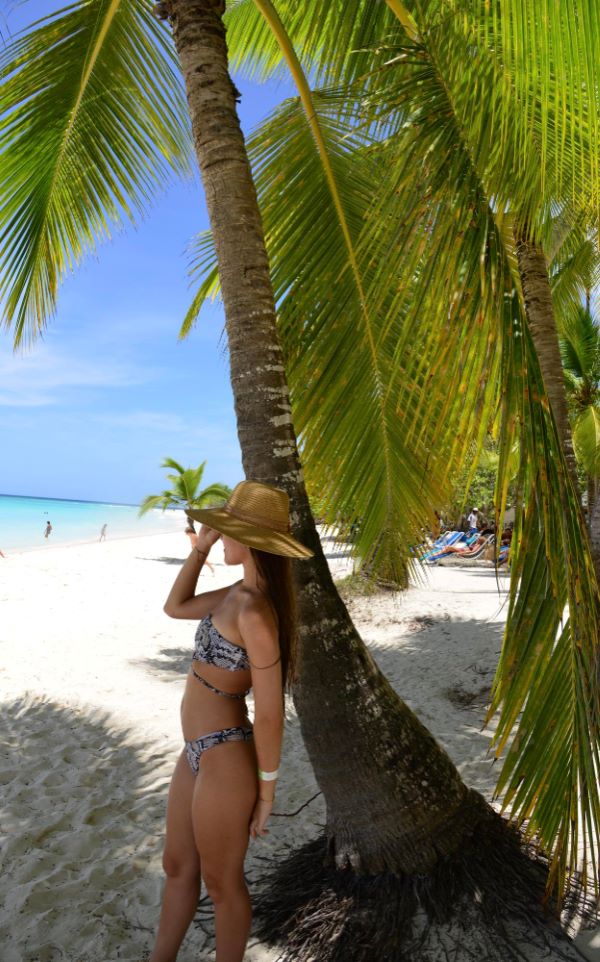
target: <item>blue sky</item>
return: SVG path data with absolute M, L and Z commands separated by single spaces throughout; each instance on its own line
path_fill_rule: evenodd
M 186 248 L 195 233 L 209 226 L 200 182 L 174 185 L 163 195 L 143 223 L 100 247 L 96 258 L 85 261 L 76 274 L 67 278 L 60 292 L 57 314 L 49 323 L 45 336 L 23 354 L 14 355 L 10 337 L 3 331 L 0 336 L 0 493 L 137 503 L 143 496 L 162 490 L 164 478 L 159 462 L 168 455 L 190 466 L 207 459 L 205 482 L 222 481 L 232 485 L 242 477 L 220 303 L 206 307 L 193 333 L 182 343 L 176 336 L 191 298 Z M 257 85 L 235 78 L 242 95 L 240 115 L 246 133 L 293 89 L 279 84 Z M 65 5 L 63 0 L 31 0 L 4 13 L 0 29 L 3 35 Z

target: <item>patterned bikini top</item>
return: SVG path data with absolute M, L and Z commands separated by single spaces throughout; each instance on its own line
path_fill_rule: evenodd
M 250 670 L 250 664 L 246 649 L 224 638 L 212 623 L 212 617 L 210 613 L 199 623 L 195 638 L 195 644 L 193 660 L 231 671 Z

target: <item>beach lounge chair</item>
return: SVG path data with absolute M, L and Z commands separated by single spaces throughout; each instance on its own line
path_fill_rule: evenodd
M 452 532 L 452 536 L 443 546 L 431 550 L 422 556 L 420 560 L 430 563 L 437 563 L 438 559 L 446 556 L 442 550 L 451 545 L 461 545 L 461 547 L 468 547 L 476 540 L 479 535 L 475 534 L 467 537 L 464 532 Z
M 482 558 L 487 547 L 495 543 L 495 535 L 489 535 L 476 551 L 467 555 L 463 556 L 459 554 L 453 553 L 446 555 L 441 555 L 437 563 L 443 566 L 467 566 Z

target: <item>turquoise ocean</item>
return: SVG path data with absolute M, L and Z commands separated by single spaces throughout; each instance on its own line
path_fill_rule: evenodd
M 138 506 L 93 502 L 0 495 L 0 550 L 25 550 L 61 544 L 82 543 L 98 540 L 102 526 L 107 523 L 107 540 L 145 535 L 182 531 L 185 525 L 185 515 L 180 511 L 167 511 L 153 510 L 142 517 L 138 518 Z M 43 538 L 48 519 L 53 529 L 48 539 Z

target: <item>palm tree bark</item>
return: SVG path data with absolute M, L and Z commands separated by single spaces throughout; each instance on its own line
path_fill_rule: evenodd
M 529 237 L 527 227 L 515 231 L 515 244 L 526 315 L 540 365 L 545 385 L 569 471 L 577 492 L 579 490 L 575 456 L 568 412 L 567 401 L 559 342 L 547 265 L 543 248 Z
M 330 852 L 338 865 L 349 865 L 363 872 L 397 871 L 426 872 L 443 855 L 454 851 L 482 814 L 482 799 L 466 788 L 449 757 L 388 684 L 363 645 L 336 590 L 314 524 L 304 486 L 294 430 L 261 219 L 245 145 L 236 111 L 237 92 L 230 78 L 223 21 L 224 0 L 168 0 L 157 7 L 158 15 L 169 18 L 184 77 L 194 138 L 219 265 L 238 432 L 246 475 L 286 487 L 291 499 L 293 533 L 316 552 L 313 560 L 297 564 L 300 608 L 301 677 L 295 695 L 303 736 L 327 805 Z
M 562 362 L 547 266 L 543 248 L 528 236 L 527 227 L 515 232 L 515 243 L 526 314 L 567 465 L 575 491 L 579 492 L 576 461 L 569 418 Z M 600 584 L 600 500 L 593 509 L 588 509 L 588 520 L 587 525 L 590 537 L 591 553 L 597 579 Z
M 587 515 L 588 529 L 591 534 L 592 528 L 592 520 L 594 513 L 596 501 L 596 481 L 594 477 L 588 474 L 587 481 Z

